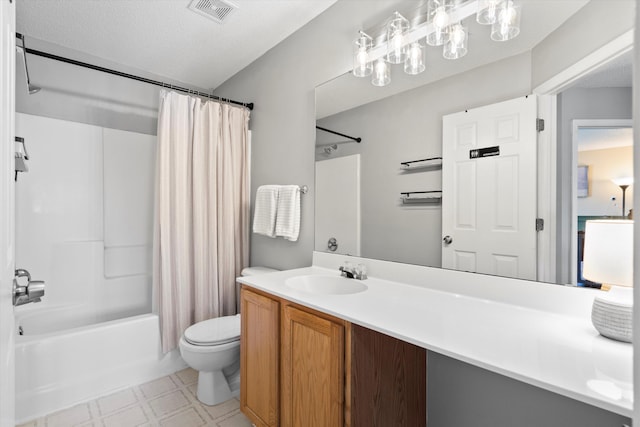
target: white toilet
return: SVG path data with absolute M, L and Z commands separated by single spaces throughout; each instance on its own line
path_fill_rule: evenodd
M 239 395 L 240 383 L 240 314 L 228 316 L 201 321 L 187 328 L 180 340 L 179 345 L 181 355 L 185 362 L 192 368 L 199 371 L 197 394 L 198 400 L 207 405 L 215 405 Z M 268 273 L 276 270 L 264 267 L 248 267 L 241 272 L 242 276 L 247 276 Z

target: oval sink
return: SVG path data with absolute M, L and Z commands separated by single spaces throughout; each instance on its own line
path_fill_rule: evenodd
M 306 275 L 304 276 L 296 276 L 285 280 L 285 285 L 293 289 L 300 291 L 317 294 L 337 295 L 344 294 L 352 294 L 362 292 L 368 289 L 367 285 L 358 280 L 341 277 L 333 276 Z

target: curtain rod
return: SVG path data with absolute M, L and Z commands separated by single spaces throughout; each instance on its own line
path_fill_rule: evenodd
M 316 125 L 316 129 L 326 132 L 343 137 L 350 139 L 358 143 L 362 142 L 362 138 L 358 137 L 354 137 L 341 133 L 325 128 Z
M 25 52 L 31 54 L 54 60 L 114 75 L 142 82 L 154 85 L 168 88 L 173 90 L 190 93 L 199 96 L 246 107 L 250 110 L 253 110 L 255 104 L 241 102 L 186 88 L 130 74 L 83 62 L 45 52 L 29 48 L 25 48 Z M 16 32 L 16 38 L 22 40 L 24 36 L 20 33 Z

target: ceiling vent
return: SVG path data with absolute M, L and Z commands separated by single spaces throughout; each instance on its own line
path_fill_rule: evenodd
M 220 23 L 224 23 L 224 22 L 238 6 L 229 0 L 194 0 L 189 4 L 189 9 L 201 15 Z

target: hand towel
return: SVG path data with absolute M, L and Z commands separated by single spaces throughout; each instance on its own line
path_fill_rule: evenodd
M 285 185 L 280 187 L 279 195 L 277 204 L 277 208 L 275 232 L 276 236 L 281 236 L 290 241 L 297 241 L 299 235 L 300 223 L 300 193 L 299 186 L 295 185 Z
M 265 185 L 258 188 L 256 193 L 253 228 L 253 232 L 259 234 L 274 238 L 276 237 L 275 230 L 277 205 L 279 196 L 280 186 L 276 185 Z

